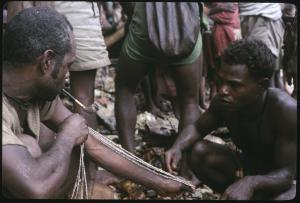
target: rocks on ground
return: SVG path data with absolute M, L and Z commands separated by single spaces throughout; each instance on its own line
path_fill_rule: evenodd
M 164 169 L 164 153 L 171 145 L 175 138 L 178 128 L 178 121 L 172 112 L 167 114 L 162 112 L 163 117 L 158 117 L 142 109 L 145 105 L 143 95 L 139 89 L 135 98 L 137 104 L 138 114 L 135 134 L 136 148 L 138 156 L 147 162 L 157 167 Z M 98 131 L 117 143 L 119 143 L 119 139 L 117 135 L 116 126 L 116 122 L 114 114 L 115 90 L 114 82 L 115 76 L 115 64 L 117 63 L 117 59 L 112 59 L 112 65 L 98 70 L 95 82 L 95 102 L 99 108 L 97 112 L 99 124 Z M 128 180 L 124 180 L 120 182 L 109 186 L 114 193 L 114 199 L 120 199 L 125 200 L 134 199 L 157 200 L 161 199 L 166 200 L 215 200 L 220 198 L 220 194 L 213 192 L 208 186 L 204 185 L 199 186 L 193 193 L 189 192 L 184 192 L 173 197 L 162 197 L 158 195 L 156 191 L 145 187 Z M 232 146 L 228 140 L 224 140 L 214 135 L 225 135 L 229 131 L 225 128 L 220 128 L 204 138 L 220 144 L 226 144 Z M 63 101 L 67 107 L 71 110 L 73 105 L 71 100 L 63 95 L 61 95 Z M 69 86 L 69 82 L 67 78 L 67 83 L 66 90 Z

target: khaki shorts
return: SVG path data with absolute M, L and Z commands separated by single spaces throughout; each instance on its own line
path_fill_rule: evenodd
M 284 30 L 284 24 L 282 19 L 277 20 L 273 20 L 262 16 L 241 16 L 241 24 L 242 36 L 243 38 L 248 37 L 253 37 L 262 40 L 268 47 L 276 57 L 277 58 L 275 70 L 278 70 L 280 67 L 283 52 L 282 51 L 283 40 Z
M 70 71 L 80 71 L 96 69 L 110 65 L 111 63 L 109 58 L 101 28 L 99 17 L 99 11 L 96 3 L 89 2 L 83 1 L 65 1 L 67 2 L 59 1 L 54 1 L 53 3 L 54 9 L 61 13 L 65 15 L 70 22 L 73 27 L 73 32 L 75 37 L 76 45 L 76 57 L 75 61 L 70 68 Z

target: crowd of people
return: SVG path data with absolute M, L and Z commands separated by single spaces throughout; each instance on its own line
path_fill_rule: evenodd
M 71 94 L 86 107 L 94 105 L 96 71 L 111 64 L 106 37 L 124 26 L 124 34 L 116 71 L 115 114 L 118 134 L 121 146 L 132 154 L 136 154 L 134 135 L 137 117 L 137 112 L 134 96 L 139 85 L 141 85 L 151 111 L 155 114 L 163 109 L 158 101 L 169 98 L 179 123 L 177 136 L 173 144 L 165 153 L 165 169 L 171 174 L 185 178 L 197 187 L 202 183 L 222 194 L 221 199 L 231 200 L 269 199 L 288 200 L 296 197 L 297 124 L 297 14 L 296 5 L 286 3 L 206 2 L 105 2 L 80 1 L 12 1 L 4 6 L 3 26 L 2 139 L 2 186 L 4 196 L 10 198 L 69 198 L 74 186 L 79 165 L 80 145 L 84 146 L 90 194 L 97 185 L 105 184 L 98 177 L 109 176 L 117 181 L 122 177 L 154 189 L 163 195 L 174 195 L 189 189 L 184 184 L 171 180 L 138 166 L 111 149 L 91 135 L 88 126 L 97 131 L 97 116 L 95 112 L 87 112 L 76 102 L 71 113 L 59 97 L 69 74 Z M 232 141 L 238 150 L 203 139 L 206 135 L 222 126 L 227 127 Z M 105 174 L 97 170 L 99 165 L 109 172 Z M 102 198 L 98 193 L 94 198 Z

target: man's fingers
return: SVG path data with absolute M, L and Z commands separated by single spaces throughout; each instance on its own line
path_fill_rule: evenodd
M 172 164 L 172 168 L 173 170 L 177 170 L 177 161 L 173 160 Z
M 193 188 L 190 187 L 190 186 L 183 184 L 182 183 L 181 189 L 185 191 L 192 192 L 194 192 Z
M 167 153 L 165 157 L 166 169 L 167 167 L 168 172 L 171 172 L 172 171 L 171 167 L 171 163 L 169 162 L 171 162 L 170 157 Z
M 172 168 L 177 171 L 179 167 L 179 165 L 180 159 L 178 157 L 174 157 L 174 159 L 172 163 Z

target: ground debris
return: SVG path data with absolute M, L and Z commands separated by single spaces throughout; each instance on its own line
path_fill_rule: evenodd
M 145 102 L 140 92 L 135 96 L 135 100 L 137 103 L 137 113 L 138 111 L 135 135 L 136 151 L 139 157 L 152 165 L 165 170 L 164 165 L 164 153 L 173 144 L 178 128 L 178 120 L 173 113 L 167 112 L 161 113 L 163 114 L 158 117 L 144 110 Z M 118 60 L 112 60 L 112 65 L 104 68 L 98 69 L 95 82 L 95 102 L 99 108 L 97 112 L 99 122 L 98 131 L 105 136 L 119 145 L 119 138 L 116 131 L 116 122 L 114 113 L 115 95 L 115 88 L 114 84 L 115 74 L 115 65 Z M 124 180 L 116 184 L 108 186 L 115 192 L 115 199 L 124 200 L 197 200 L 215 200 L 220 198 L 220 194 L 216 193 L 205 185 L 201 185 L 193 192 L 183 192 L 172 197 L 166 196 L 162 197 L 154 190 L 128 180 Z M 226 135 L 228 129 L 222 128 L 205 137 L 206 139 L 221 144 L 228 144 L 229 142 L 225 139 L 218 138 L 217 135 Z M 64 103 L 71 111 L 73 107 L 73 102 L 68 98 L 61 94 Z M 69 80 L 67 77 L 67 81 L 69 84 Z M 68 84 L 66 88 L 67 90 L 69 85 Z
M 98 106 L 98 111 L 96 112 L 98 116 L 99 119 L 106 125 L 109 130 L 114 131 L 116 130 L 116 120 L 114 114 L 114 104 L 112 102 L 108 102 L 107 101 L 106 106 L 102 105 L 97 102 L 94 103 Z

